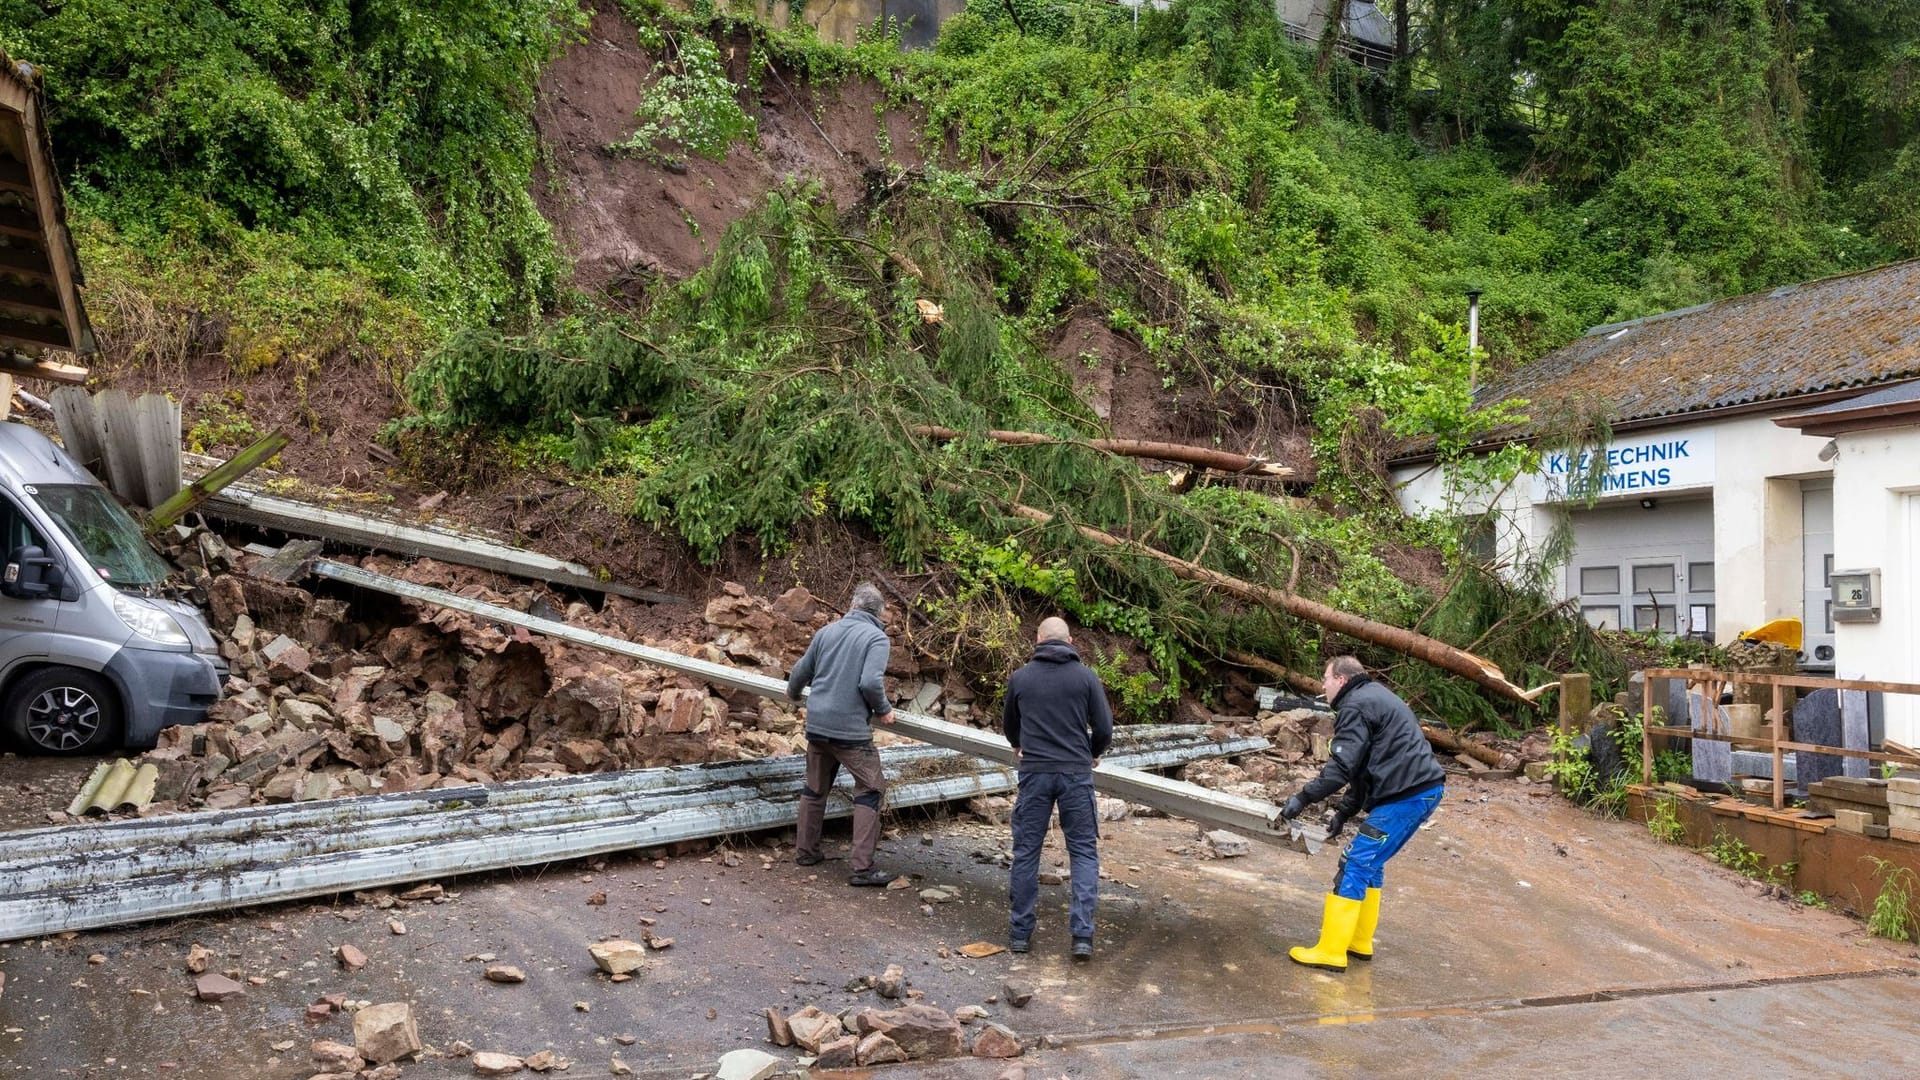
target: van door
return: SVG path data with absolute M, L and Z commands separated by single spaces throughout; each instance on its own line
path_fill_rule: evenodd
M 61 602 L 51 597 L 36 599 L 18 599 L 0 593 L 0 672 L 11 670 L 18 661 L 30 658 L 45 658 L 48 654 L 47 639 L 55 630 Z M 0 492 L 0 567 L 14 550 L 25 545 L 38 546 L 58 558 L 58 549 L 51 547 L 9 495 Z

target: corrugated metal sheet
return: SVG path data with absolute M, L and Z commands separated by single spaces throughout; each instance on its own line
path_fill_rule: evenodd
M 1479 390 L 1475 397 L 1484 404 L 1519 397 L 1541 404 L 1575 403 L 1587 411 L 1604 411 L 1617 425 L 1856 387 L 1864 387 L 1920 376 L 1920 259 L 1864 271 L 1752 294 L 1629 322 L 1596 327 L 1584 337 Z

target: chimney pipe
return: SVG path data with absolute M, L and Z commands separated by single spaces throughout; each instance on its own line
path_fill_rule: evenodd
M 1469 389 L 1477 387 L 1477 367 L 1479 348 L 1479 302 L 1483 291 L 1474 287 L 1465 292 L 1469 301 L 1469 334 L 1470 366 Z

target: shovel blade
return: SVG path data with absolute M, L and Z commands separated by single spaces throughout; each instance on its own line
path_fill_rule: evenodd
M 1325 827 L 1296 821 L 1289 824 L 1287 847 L 1310 856 L 1316 855 L 1328 840 Z

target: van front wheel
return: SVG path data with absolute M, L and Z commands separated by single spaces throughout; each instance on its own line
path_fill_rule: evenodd
M 75 668 L 51 667 L 30 673 L 17 681 L 5 697 L 4 718 L 9 734 L 27 747 L 37 752 L 61 755 L 77 755 L 102 752 L 120 733 L 122 721 L 117 698 L 110 682 L 101 675 Z

